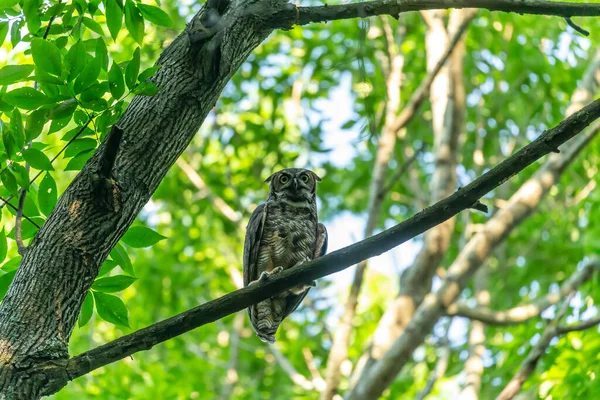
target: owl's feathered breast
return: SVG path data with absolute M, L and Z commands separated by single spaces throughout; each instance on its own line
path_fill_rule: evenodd
M 267 205 L 267 214 L 259 251 L 258 272 L 280 266 L 286 269 L 292 267 L 298 262 L 313 258 L 316 240 L 316 231 L 318 222 L 315 207 L 295 207 L 280 201 L 269 201 Z

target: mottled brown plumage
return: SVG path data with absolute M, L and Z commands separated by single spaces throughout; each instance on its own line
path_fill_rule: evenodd
M 316 203 L 316 183 L 321 180 L 316 174 L 309 170 L 296 168 L 289 168 L 277 172 L 269 177 L 265 182 L 270 183 L 270 190 L 266 203 L 260 204 L 251 216 L 247 229 L 244 247 L 244 285 L 246 286 L 260 279 L 267 279 L 271 275 L 311 260 L 325 254 L 327 247 L 327 233 L 324 225 L 318 223 Z M 271 343 L 275 342 L 275 334 L 282 321 L 297 308 L 306 295 L 312 285 L 298 285 L 274 297 L 247 308 L 254 329 L 261 340 Z

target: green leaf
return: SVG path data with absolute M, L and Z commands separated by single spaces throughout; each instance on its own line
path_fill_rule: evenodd
M 97 279 L 92 286 L 94 290 L 105 293 L 112 293 L 121 291 L 125 289 L 135 282 L 138 279 L 133 277 L 124 275 L 119 275 Z
M 111 94 L 115 99 L 119 99 L 124 93 L 125 89 L 125 85 L 122 71 L 118 64 L 114 60 L 108 73 L 109 86 Z
M 19 0 L 0 0 L 0 8 L 2 9 L 7 8 L 11 8 L 15 6 L 19 3 Z
M 93 153 L 93 151 L 91 150 L 89 151 L 82 152 L 70 160 L 64 170 L 67 171 L 78 171 L 82 169 L 85 164 L 89 159 Z
M 16 141 L 11 129 L 5 127 L 2 131 L 2 139 L 6 153 L 8 158 L 12 160 L 20 149 L 17 145 Z
M 132 0 L 126 0 L 125 5 L 125 24 L 129 32 L 134 39 L 138 44 L 142 45 L 144 34 L 144 20 L 135 4 Z
M 26 125 L 25 132 L 27 141 L 31 141 L 37 138 L 41 133 L 46 122 L 48 118 L 48 110 L 40 109 L 41 110 L 36 110 L 29 114 L 26 120 Z
M 0 229 L 0 262 L 2 262 L 5 260 L 7 253 L 7 246 L 8 248 L 6 236 L 3 227 L 1 231 Z
M 18 187 L 16 179 L 12 172 L 7 168 L 5 168 L 0 174 L 0 179 L 5 188 L 13 195 L 16 195 L 18 192 Z
M 21 34 L 20 30 L 24 23 L 24 20 L 20 20 L 13 22 L 13 23 L 10 29 L 11 33 L 11 43 L 13 47 L 14 48 L 21 40 Z
M 111 260 L 105 260 L 98 274 L 98 277 L 102 276 L 108 273 L 114 269 L 115 267 L 116 269 L 117 264 L 115 261 Z
M 125 77 L 125 81 L 127 86 L 130 90 L 134 88 L 137 81 L 140 65 L 140 48 L 138 47 L 134 52 L 132 60 L 129 63 L 126 68 Z
M 40 29 L 41 25 L 41 21 L 39 9 L 39 4 L 37 0 L 24 0 L 23 11 L 29 32 L 34 34 Z
M 22 261 L 22 257 L 20 255 L 10 259 L 3 265 L 2 266 L 2 271 L 7 272 L 16 271 L 20 265 L 21 261 Z
M 0 276 L 0 298 L 4 298 L 7 292 L 9 287 L 13 280 L 16 273 L 16 270 L 15 270 Z
M 163 66 L 159 65 L 148 68 L 141 73 L 139 74 L 138 79 L 140 82 L 144 82 L 148 79 L 154 76 L 158 70 Z
M 158 91 L 159 89 L 154 82 L 142 82 L 137 87 L 136 86 L 132 92 L 137 95 L 151 96 L 155 95 Z
M 19 149 L 23 147 L 25 143 L 25 138 L 22 118 L 21 114 L 18 109 L 15 108 L 11 115 L 10 127 L 13 138 L 14 136 L 16 148 Z
M 0 43 L 2 43 L 5 41 L 9 28 L 9 26 L 8 21 L 0 21 Z
M 83 25 L 85 25 L 85 26 L 99 35 L 102 36 L 104 35 L 101 25 L 92 19 L 84 16 L 83 21 Z
M 39 170 L 49 171 L 54 169 L 48 157 L 41 151 L 37 149 L 33 148 L 29 148 L 22 151 L 22 154 L 27 163 L 32 167 Z
M 149 21 L 157 25 L 168 27 L 172 27 L 172 22 L 170 18 L 166 12 L 157 7 L 138 3 L 137 6 L 143 17 Z
M 29 173 L 26 168 L 18 163 L 15 162 L 11 164 L 9 168 L 11 169 L 15 176 L 17 182 L 21 188 L 26 189 L 29 187 Z
M 80 97 L 83 102 L 91 102 L 95 101 L 100 100 L 109 89 L 109 85 L 105 80 L 101 83 L 97 83 L 89 87 L 82 92 Z
M 30 87 L 21 87 L 5 94 L 2 99 L 7 103 L 14 106 L 19 108 L 32 110 L 37 108 L 42 105 L 47 103 L 48 99 L 44 94 Z
M 96 148 L 97 142 L 95 139 L 89 138 L 80 138 L 82 139 L 77 139 L 72 142 L 68 147 L 64 154 L 65 158 L 69 157 L 73 157 L 81 153 L 81 152 L 93 150 Z
M 82 72 L 86 65 L 87 52 L 85 45 L 82 41 L 79 41 L 71 47 L 68 52 L 65 58 L 65 63 L 67 72 L 67 76 L 68 82 L 72 81 Z
M 61 54 L 58 47 L 50 41 L 38 38 L 33 38 L 31 46 L 31 53 L 36 67 L 45 72 L 60 77 L 62 68 Z
M 86 325 L 92 317 L 94 305 L 94 299 L 91 291 L 88 291 L 85 298 L 83 303 L 78 321 L 78 325 L 80 328 Z
M 123 271 L 135 277 L 133 266 L 126 251 L 124 247 L 118 243 L 117 244 L 110 253 L 110 257 L 121 267 Z
M 55 206 L 57 201 L 57 188 L 56 183 L 50 173 L 46 173 L 40 184 L 38 192 L 38 201 L 39 207 L 43 214 L 47 216 L 51 213 Z
M 142 248 L 151 246 L 160 241 L 166 239 L 166 237 L 161 235 L 153 230 L 147 227 L 143 226 L 135 226 L 130 228 L 125 234 L 122 239 L 124 243 L 131 247 L 138 248 Z
M 8 85 L 22 80 L 28 77 L 34 69 L 34 65 L 26 64 L 21 65 L 8 65 L 0 69 L 0 85 Z
M 106 71 L 108 70 L 108 50 L 105 43 L 103 38 L 102 37 L 97 39 L 95 52 L 96 58 L 99 58 L 100 62 L 101 68 Z
M 94 291 L 93 294 L 98 314 L 103 320 L 118 325 L 129 327 L 128 312 L 122 300 L 116 296 Z
M 75 81 L 74 86 L 74 90 L 76 94 L 80 93 L 85 89 L 95 83 L 97 78 L 100 73 L 101 69 L 101 61 L 99 58 L 95 58 L 90 62 L 88 63 L 80 74 Z
M 72 98 L 64 101 L 55 107 L 50 110 L 47 117 L 51 120 L 60 119 L 66 118 L 71 116 L 77 108 L 78 104 L 76 99 Z
M 115 42 L 122 25 L 123 16 L 123 12 L 115 0 L 105 0 L 106 16 L 107 23 L 111 36 Z

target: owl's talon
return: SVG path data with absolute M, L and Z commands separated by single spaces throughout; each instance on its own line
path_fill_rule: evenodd
M 275 268 L 270 272 L 270 276 L 271 275 L 277 274 L 283 271 L 285 269 L 281 266 Z

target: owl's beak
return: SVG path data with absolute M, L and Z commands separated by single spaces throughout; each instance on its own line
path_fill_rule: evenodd
M 299 189 L 298 188 L 298 182 L 297 178 L 293 178 L 293 185 L 295 190 Z

